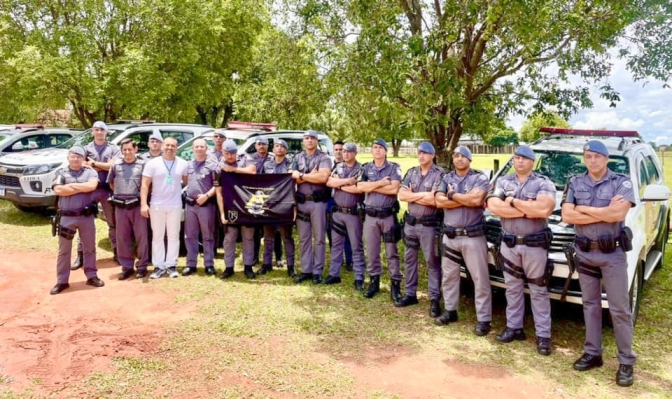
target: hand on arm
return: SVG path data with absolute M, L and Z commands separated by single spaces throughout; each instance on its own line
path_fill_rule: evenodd
M 600 222 L 600 220 L 594 217 L 576 210 L 576 206 L 572 203 L 564 203 L 562 206 L 562 221 L 569 224 L 576 224 L 583 225 L 595 223 Z
M 526 215 L 519 210 L 510 206 L 509 202 L 512 197 L 507 197 L 505 201 L 497 197 L 491 197 L 487 201 L 488 209 L 494 214 L 501 217 L 508 218 L 518 218 L 523 217 Z
M 512 200 L 514 208 L 519 210 L 529 218 L 548 218 L 552 213 L 555 207 L 555 198 L 549 195 L 538 195 L 536 200 L 528 201 L 512 198 L 508 201 L 510 206 Z
M 593 217 L 603 222 L 612 223 L 623 221 L 632 205 L 629 201 L 624 199 L 622 195 L 617 195 L 611 199 L 609 206 L 603 207 L 593 207 L 581 205 L 576 205 L 575 210 Z

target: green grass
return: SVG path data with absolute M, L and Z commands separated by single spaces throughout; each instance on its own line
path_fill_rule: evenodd
M 175 293 L 175 306 L 197 304 L 193 317 L 172 328 L 159 351 L 143 358 L 115 358 L 113 371 L 92 374 L 70 391 L 71 396 L 95 398 L 146 398 L 194 395 L 219 398 L 291 396 L 306 397 L 350 397 L 393 398 L 396 394 L 378 388 L 367 391 L 348 373 L 347 362 L 362 365 L 384 364 L 386 359 L 414 355 L 443 359 L 468 365 L 501 368 L 523 381 L 548 387 L 548 391 L 563 397 L 636 398 L 669 397 L 672 387 L 672 253 L 668 246 L 665 268 L 656 272 L 645 286 L 634 342 L 639 358 L 636 368 L 636 384 L 630 389 L 618 388 L 613 381 L 617 366 L 616 347 L 611 329 L 604 328 L 605 367 L 586 373 L 575 373 L 570 366 L 582 351 L 584 334 L 581 307 L 555 303 L 553 309 L 553 331 L 554 353 L 549 357 L 537 356 L 532 339 L 503 346 L 496 342 L 492 333 L 485 339 L 474 336 L 472 330 L 475 319 L 473 300 L 468 296 L 461 296 L 459 323 L 445 327 L 436 327 L 426 314 L 428 307 L 426 272 L 422 269 L 419 290 L 421 305 L 403 309 L 394 308 L 389 301 L 389 279 L 384 273 L 383 292 L 371 301 L 352 290 L 352 273 L 343 272 L 344 284 L 330 287 L 292 284 L 282 269 L 255 280 L 246 280 L 239 272 L 229 281 L 204 277 L 201 262 L 198 277 L 152 280 L 150 288 Z M 55 254 L 57 240 L 51 236 L 44 217 L 20 212 L 6 202 L 0 202 L 0 236 L 5 248 L 12 250 L 48 250 Z M 495 292 L 493 318 L 494 330 L 498 331 L 505 326 L 503 294 Z M 8 384 L 9 376 L 0 377 L 0 398 L 33 398 L 32 389 L 14 393 Z M 104 223 L 97 221 L 98 254 L 110 257 Z M 418 163 L 414 157 L 392 158 L 405 169 Z M 672 186 L 672 154 L 664 160 L 668 185 Z M 494 157 L 475 156 L 474 167 L 484 168 Z M 532 317 L 528 314 L 524 322 L 528 336 L 534 336 Z M 185 366 L 198 371 L 189 378 L 181 376 Z M 222 269 L 220 252 L 215 265 Z

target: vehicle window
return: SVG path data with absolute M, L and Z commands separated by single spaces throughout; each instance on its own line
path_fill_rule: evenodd
M 319 142 L 319 149 L 324 152 L 330 155 L 334 155 L 333 147 L 333 143 L 328 139 L 320 139 Z
M 194 137 L 193 132 L 189 131 L 184 131 L 164 130 L 160 130 L 161 135 L 164 139 L 167 137 L 172 137 L 176 139 L 178 143 L 178 147 L 184 143 L 188 140 Z
M 16 140 L 6 147 L 4 151 L 9 152 L 15 152 L 36 149 L 45 148 L 45 135 L 40 134 L 38 135 L 34 135 L 26 136 L 20 139 Z M 12 149 L 13 146 L 17 144 L 17 142 L 21 144 L 22 148 L 17 150 Z
M 147 130 L 143 131 L 138 131 L 134 132 L 127 137 L 132 139 L 137 143 L 138 149 L 138 154 L 140 154 L 149 151 L 148 142 L 152 132 L 151 130 Z
M 49 141 L 48 146 L 56 146 L 64 143 L 69 140 L 72 136 L 71 135 L 63 134 L 53 134 L 49 135 Z
M 544 151 L 535 151 L 536 158 L 533 170 L 549 178 L 554 184 L 558 190 L 563 189 L 570 177 L 574 175 L 585 173 L 587 169 L 584 163 L 582 154 L 578 153 L 577 154 L 564 152 Z M 628 174 L 629 171 L 627 159 L 622 157 L 612 156 L 607 165 L 612 170 L 621 173 Z M 504 167 L 502 175 L 516 173 L 511 159 Z
M 193 144 L 194 140 L 191 140 L 185 145 L 178 149 L 176 155 L 188 161 L 194 159 Z M 209 150 L 215 147 L 214 142 L 212 137 L 201 137 L 200 138 L 204 139 Z
M 655 163 L 651 156 L 649 156 L 645 158 L 645 163 L 649 179 L 649 183 L 651 184 L 660 182 L 660 176 L 657 169 L 656 168 Z
M 302 139 L 298 139 L 288 138 L 284 140 L 287 142 L 289 148 L 288 149 L 288 154 L 295 154 L 301 152 L 303 149 L 302 143 L 303 141 Z
M 646 168 L 644 164 L 644 163 L 643 159 L 639 164 L 639 186 L 642 187 L 646 186 L 648 183 L 648 178 Z

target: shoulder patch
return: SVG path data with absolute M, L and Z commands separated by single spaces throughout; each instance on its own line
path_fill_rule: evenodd
M 478 178 L 480 180 L 487 180 L 487 176 L 485 174 L 481 173 L 480 174 Z
M 629 189 L 633 188 L 632 187 L 632 183 L 628 180 L 626 180 L 621 184 L 625 187 Z

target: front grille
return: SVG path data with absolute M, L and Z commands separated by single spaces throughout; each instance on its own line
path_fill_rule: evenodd
M 17 177 L 12 176 L 0 175 L 0 184 L 1 186 L 14 187 L 20 187 L 19 178 Z
M 550 251 L 556 251 L 560 252 L 563 251 L 563 247 L 567 244 L 571 244 L 574 240 L 575 234 L 571 233 L 562 233 L 554 232 L 553 237 L 550 248 Z

